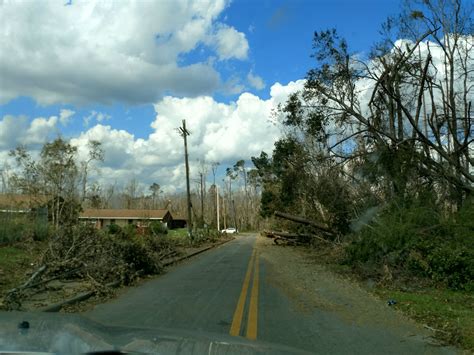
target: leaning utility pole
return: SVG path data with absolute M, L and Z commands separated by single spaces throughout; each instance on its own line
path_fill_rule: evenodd
M 186 177 L 187 199 L 187 211 L 188 219 L 187 223 L 188 231 L 189 236 L 192 236 L 192 232 L 191 205 L 190 191 L 189 168 L 188 156 L 187 141 L 187 137 L 190 133 L 188 132 L 186 128 L 186 124 L 185 120 L 182 120 L 182 127 L 179 127 L 179 129 L 180 133 L 184 140 L 185 158 Z

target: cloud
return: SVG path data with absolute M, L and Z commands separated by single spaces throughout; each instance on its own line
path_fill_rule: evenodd
M 247 80 L 252 87 L 258 90 L 261 90 L 265 88 L 265 83 L 261 77 L 257 75 L 254 75 L 252 71 L 250 71 L 247 76 Z
M 63 126 L 65 126 L 69 124 L 73 115 L 75 114 L 75 111 L 74 111 L 67 109 L 61 109 L 60 111 L 59 120 Z
M 155 104 L 156 116 L 151 125 L 154 131 L 146 139 L 136 138 L 130 132 L 115 129 L 108 125 L 98 124 L 71 140 L 71 143 L 79 147 L 80 154 L 85 158 L 87 151 L 87 142 L 92 139 L 102 142 L 105 153 L 105 160 L 98 179 L 105 184 L 117 182 L 123 185 L 129 180 L 135 177 L 146 185 L 157 181 L 168 193 L 184 188 L 183 140 L 179 135 L 177 129 L 182 123 L 182 119 L 186 119 L 187 127 L 191 134 L 188 138 L 189 153 L 191 166 L 191 175 L 197 174 L 197 159 L 220 162 L 223 166 L 233 164 L 240 159 L 246 159 L 250 167 L 250 157 L 260 154 L 261 150 L 272 151 L 274 142 L 281 136 L 280 128 L 270 119 L 272 109 L 286 100 L 288 94 L 303 87 L 304 81 L 300 80 L 286 85 L 276 84 L 271 87 L 271 98 L 264 100 L 250 93 L 242 93 L 236 101 L 227 104 L 218 102 L 208 95 L 192 98 L 165 97 Z
M 21 116 L 5 115 L 0 121 L 0 148 L 7 151 L 14 148 L 20 143 L 22 136 L 22 132 L 25 132 L 28 127 L 28 118 L 25 116 Z
M 0 121 L 0 149 L 5 150 L 10 150 L 15 148 L 19 145 L 26 145 L 34 148 L 45 143 L 47 141 L 51 139 L 54 135 L 59 133 L 57 126 L 59 120 L 57 116 L 52 116 L 48 118 L 38 117 L 30 121 L 27 116 L 21 115 L 20 116 L 6 115 Z
M 233 58 L 242 60 L 247 58 L 248 54 L 249 46 L 244 33 L 239 32 L 232 27 L 226 25 L 220 24 L 214 36 L 211 37 L 209 41 L 214 44 L 215 47 L 220 60 L 224 60 Z
M 2 82 L 0 102 L 6 102 L 19 96 L 30 96 L 41 104 L 66 103 L 78 104 L 97 103 L 108 104 L 116 102 L 135 104 L 155 102 L 166 94 L 195 97 L 212 93 L 219 88 L 221 80 L 211 61 L 184 63 L 180 58 L 201 45 L 215 51 L 220 60 L 247 58 L 248 44 L 244 34 L 229 26 L 216 20 L 229 3 L 224 0 L 205 0 L 194 2 L 184 0 L 168 1 L 93 2 L 82 0 L 77 0 L 67 7 L 61 1 L 37 2 L 1 2 L 2 20 L 0 26 L 0 40 L 2 47 L 0 58 L 0 78 Z
M 176 130 L 182 123 L 182 119 L 186 119 L 187 127 L 191 133 L 188 142 L 192 177 L 197 174 L 198 159 L 203 159 L 209 162 L 220 162 L 222 166 L 229 166 L 242 158 L 251 166 L 250 157 L 259 155 L 262 150 L 272 152 L 274 142 L 281 137 L 280 126 L 270 118 L 272 111 L 279 103 L 283 103 L 291 92 L 302 89 L 305 81 L 301 80 L 284 85 L 277 83 L 270 88 L 270 98 L 262 99 L 251 93 L 243 92 L 235 102 L 221 103 L 209 96 L 201 96 L 193 98 L 183 98 L 168 96 L 161 99 L 154 105 L 156 116 L 150 124 L 153 131 L 147 138 L 136 138 L 133 133 L 107 125 L 105 115 L 97 111 L 91 111 L 87 118 L 93 125 L 70 139 L 71 144 L 78 147 L 79 159 L 84 161 L 87 157 L 89 140 L 96 140 L 101 142 L 105 153 L 104 162 L 99 164 L 100 168 L 91 170 L 91 179 L 96 179 L 104 186 L 117 183 L 120 187 L 135 178 L 146 186 L 154 182 L 159 183 L 167 193 L 185 189 L 183 141 Z M 23 143 L 36 155 L 43 144 L 53 139 L 60 134 L 61 117 L 71 117 L 74 112 L 62 110 L 58 115 L 30 119 L 25 116 L 4 116 L 0 121 L 0 159 L 4 158 L 7 151 Z
M 93 110 L 92 110 L 88 116 L 83 117 L 83 123 L 86 127 L 90 125 L 91 120 L 95 120 L 95 121 L 100 123 L 101 122 L 108 120 L 112 117 L 111 115 Z
M 42 117 L 36 118 L 32 121 L 30 125 L 25 134 L 25 138 L 23 140 L 24 144 L 29 145 L 37 145 L 42 144 L 51 137 L 54 132 L 58 132 L 56 129 L 58 121 L 58 117 L 52 116 L 47 119 Z

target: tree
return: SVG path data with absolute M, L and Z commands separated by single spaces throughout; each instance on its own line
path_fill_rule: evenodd
M 347 233 L 350 220 L 360 211 L 374 205 L 395 200 L 408 202 L 428 191 L 448 209 L 460 207 L 472 192 L 474 183 L 472 151 L 473 135 L 471 101 L 474 88 L 473 79 L 474 42 L 472 17 L 458 0 L 408 1 L 401 17 L 389 19 L 383 27 L 383 40 L 376 44 L 367 60 L 350 52 L 348 43 L 333 30 L 314 32 L 313 44 L 315 65 L 308 73 L 304 90 L 290 96 L 285 104 L 279 107 L 276 114 L 285 128 L 285 136 L 275 143 L 275 148 L 271 157 L 264 153 L 252 159 L 263 185 L 261 208 L 262 216 L 270 216 L 275 209 L 299 214 L 322 220 L 343 233 Z
M 334 30 L 315 32 L 313 43 L 316 67 L 309 71 L 305 88 L 302 93 L 293 95 L 281 111 L 285 117 L 284 124 L 296 130 L 295 136 L 316 155 L 321 154 L 343 166 L 371 166 L 375 157 L 378 168 L 378 182 L 387 197 L 410 195 L 421 184 L 431 184 L 434 190 L 441 191 L 444 186 L 449 186 L 448 198 L 459 206 L 473 190 L 474 177 L 472 173 L 473 160 L 469 148 L 472 143 L 472 123 L 469 98 L 474 88 L 468 84 L 472 78 L 472 49 L 474 44 L 470 19 L 463 11 L 459 1 L 439 1 L 436 6 L 431 2 L 411 2 L 420 8 L 416 11 L 409 6 L 405 14 L 396 22 L 392 20 L 386 26 L 387 31 L 398 23 L 398 29 L 411 34 L 412 40 L 394 42 L 387 36 L 385 41 L 375 46 L 369 63 L 359 60 L 350 53 L 347 44 Z M 434 50 L 441 61 L 434 58 Z
M 161 186 L 158 184 L 154 182 L 149 188 L 152 193 L 152 208 L 156 208 L 156 200 L 158 196 L 161 191 Z
M 82 171 L 82 201 L 84 202 L 86 196 L 87 182 L 90 164 L 94 161 L 104 161 L 104 153 L 101 142 L 94 140 L 90 140 L 87 145 L 89 151 L 87 159 L 81 163 Z
M 236 180 L 238 176 L 238 175 L 233 168 L 228 167 L 226 170 L 226 175 L 228 183 L 228 192 L 230 207 L 232 212 L 232 216 L 235 228 L 237 228 L 237 217 L 235 205 L 235 202 L 232 189 L 232 181 Z
M 45 144 L 40 153 L 39 161 L 35 161 L 28 152 L 25 147 L 19 147 L 9 153 L 16 159 L 20 172 L 13 175 L 13 181 L 17 189 L 24 193 L 28 194 L 39 200 L 42 197 L 47 197 L 49 201 L 49 213 L 53 225 L 58 228 L 60 224 L 69 223 L 75 223 L 80 207 L 77 194 L 77 190 L 79 178 L 79 170 L 76 163 L 77 155 L 77 148 L 61 138 L 58 138 L 52 142 Z
M 133 209 L 137 208 L 137 198 L 139 194 L 139 183 L 136 178 L 132 178 L 127 184 L 124 189 L 123 196 L 124 202 L 125 200 L 125 205 L 127 209 Z

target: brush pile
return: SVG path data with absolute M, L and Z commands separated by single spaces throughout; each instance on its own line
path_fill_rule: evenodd
M 107 292 L 107 285 L 114 284 L 130 284 L 140 276 L 158 274 L 162 269 L 162 261 L 178 254 L 173 244 L 165 237 L 153 235 L 138 236 L 133 234 L 121 232 L 113 235 L 100 231 L 88 225 L 76 225 L 60 229 L 51 239 L 46 250 L 39 258 L 38 267 L 22 285 L 9 291 L 5 297 L 4 304 L 7 309 L 22 309 L 22 304 L 29 299 L 34 299 L 36 294 L 49 293 L 54 284 L 55 289 L 69 283 L 80 283 L 82 290 L 96 290 L 100 292 Z

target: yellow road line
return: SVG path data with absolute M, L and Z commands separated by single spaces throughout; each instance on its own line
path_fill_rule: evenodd
M 259 281 L 259 267 L 258 252 L 255 255 L 255 263 L 253 281 L 251 293 L 250 298 L 249 313 L 248 318 L 246 338 L 252 340 L 256 340 L 257 336 L 258 305 Z
M 247 296 L 248 286 L 249 286 L 252 269 L 253 259 L 254 261 L 256 251 L 254 250 L 249 261 L 248 266 L 244 280 L 242 288 L 236 308 L 234 314 L 231 326 L 230 332 L 229 334 L 233 336 L 240 336 L 240 331 L 244 309 L 245 303 Z

